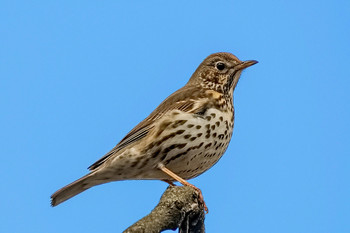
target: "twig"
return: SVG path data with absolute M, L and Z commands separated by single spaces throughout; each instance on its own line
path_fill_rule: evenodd
M 205 217 L 203 206 L 198 200 L 198 194 L 196 190 L 187 186 L 169 186 L 163 194 L 158 205 L 154 208 L 150 214 L 141 219 L 123 232 L 126 233 L 158 233 L 164 230 L 170 229 L 174 230 L 179 227 L 179 233 L 204 233 L 205 231 L 204 221 Z

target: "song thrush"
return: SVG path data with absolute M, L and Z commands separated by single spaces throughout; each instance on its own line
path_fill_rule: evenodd
M 172 184 L 173 181 L 178 181 L 184 185 L 193 186 L 186 181 L 201 174 L 210 168 L 221 158 L 229 144 L 233 129 L 234 121 L 233 93 L 241 74 L 242 70 L 257 63 L 255 60 L 241 61 L 231 53 L 216 53 L 207 57 L 198 67 L 186 85 L 168 97 L 145 119 L 134 128 L 109 152 L 89 167 L 90 173 L 57 191 L 51 197 L 51 205 L 55 206 L 80 193 L 96 185 L 119 180 L 162 180 Z M 200 190 L 195 187 L 201 194 Z

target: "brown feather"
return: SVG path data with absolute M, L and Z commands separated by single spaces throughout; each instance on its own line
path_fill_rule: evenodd
M 194 109 L 194 101 L 193 97 L 198 98 L 203 98 L 205 95 L 203 88 L 196 85 L 187 85 L 182 88 L 178 90 L 171 95 L 160 104 L 152 113 L 129 132 L 114 148 L 93 164 L 87 169 L 92 170 L 97 168 L 103 164 L 110 156 L 116 153 L 122 149 L 138 141 L 147 136 L 147 135 L 154 126 L 154 122 L 162 117 L 170 111 L 175 110 L 179 110 L 185 112 L 196 112 L 196 109 Z M 193 100 L 189 99 L 190 96 Z

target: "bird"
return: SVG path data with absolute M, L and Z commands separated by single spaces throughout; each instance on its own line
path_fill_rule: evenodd
M 204 208 L 208 212 L 200 189 L 186 181 L 202 174 L 216 164 L 225 152 L 231 139 L 234 125 L 234 115 L 233 94 L 242 72 L 246 68 L 258 63 L 256 60 L 240 61 L 233 53 L 223 52 L 212 54 L 205 58 L 192 75 L 187 83 L 168 97 L 147 117 L 132 129 L 115 147 L 89 167 L 90 172 L 86 175 L 55 192 L 51 197 L 51 205 L 56 206 L 78 194 L 94 186 L 114 181 L 129 180 L 161 180 L 173 185 L 176 180 L 183 185 L 193 187 L 199 192 L 200 198 L 204 204 Z

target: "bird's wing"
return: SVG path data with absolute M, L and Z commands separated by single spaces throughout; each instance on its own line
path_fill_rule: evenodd
M 122 149 L 138 141 L 147 136 L 147 135 L 154 126 L 154 122 L 162 117 L 170 111 L 174 110 L 178 110 L 186 112 L 191 112 L 196 113 L 197 111 L 201 111 L 201 107 L 195 107 L 195 103 L 194 99 L 189 97 L 195 97 L 199 98 L 203 97 L 203 90 L 193 86 L 185 86 L 172 94 L 166 99 L 146 118 L 141 122 L 126 135 L 113 149 L 106 154 L 100 159 L 90 166 L 88 169 L 93 170 L 97 168 L 106 161 L 109 157 L 117 152 Z

